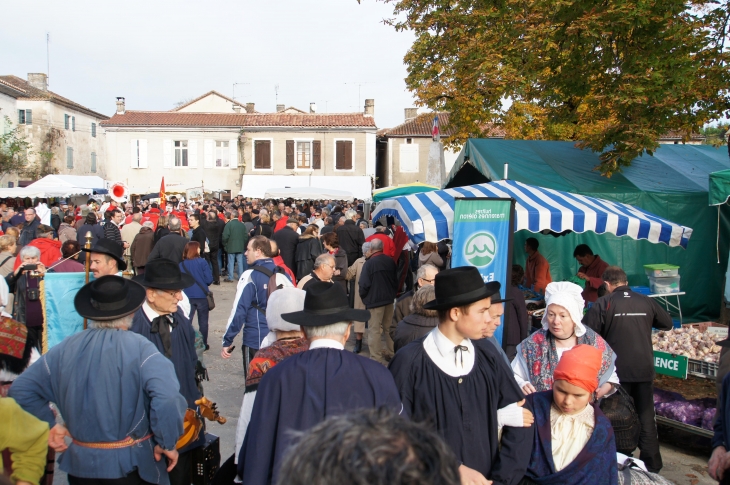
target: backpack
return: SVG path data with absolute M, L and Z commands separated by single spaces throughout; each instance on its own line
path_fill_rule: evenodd
M 284 285 L 282 284 L 277 285 L 276 280 L 277 274 L 282 274 L 286 276 L 286 274 L 284 270 L 278 266 L 276 266 L 273 272 L 267 268 L 260 266 L 256 265 L 251 268 L 253 271 L 257 271 L 269 277 L 267 288 L 266 302 L 272 293 L 277 290 L 283 288 Z M 252 305 L 255 308 L 265 316 L 265 308 L 263 308 L 254 302 Z

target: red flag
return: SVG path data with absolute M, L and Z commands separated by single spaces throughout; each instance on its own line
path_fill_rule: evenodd
M 166 203 L 165 188 L 164 175 L 162 178 L 159 196 L 160 198 L 159 208 L 163 211 L 166 209 Z

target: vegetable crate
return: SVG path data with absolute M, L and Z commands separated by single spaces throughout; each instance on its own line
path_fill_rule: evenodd
M 693 359 L 688 359 L 688 364 L 687 373 L 698 377 L 709 378 L 716 378 L 718 373 L 718 364 L 716 363 L 701 361 Z

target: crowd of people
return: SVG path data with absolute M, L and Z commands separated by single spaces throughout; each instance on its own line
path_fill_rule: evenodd
M 237 287 L 222 340 L 221 359 L 234 357 L 238 335 L 245 378 L 230 478 L 219 472 L 217 483 L 270 484 L 309 483 L 560 484 L 629 483 L 632 476 L 660 484 L 662 463 L 654 418 L 652 328 L 671 329 L 672 319 L 655 301 L 630 290 L 626 273 L 580 245 L 573 256 L 582 264 L 577 276 L 584 284 L 553 281 L 536 239 L 526 239 L 527 265 L 513 265 L 510 281 L 485 283 L 476 267 L 450 267 L 451 249 L 445 241 L 414 244 L 393 220 L 369 221 L 362 201 L 265 201 L 239 197 L 225 201 L 182 202 L 170 197 L 164 206 L 146 202 L 27 207 L 20 218 L 13 208 L 3 207 L 3 235 L 0 241 L 0 308 L 0 343 L 0 420 L 13 419 L 14 426 L 0 430 L 0 444 L 12 457 L 11 481 L 40 485 L 48 458 L 61 452 L 58 463 L 72 485 L 190 484 L 195 450 L 205 445 L 205 420 L 216 416 L 203 394 L 209 315 L 215 301 L 209 287 L 232 281 Z M 86 238 L 92 239 L 88 257 L 94 279 L 75 294 L 75 310 L 90 321 L 90 329 L 70 336 L 41 356 L 43 322 L 38 307 L 38 283 L 46 272 L 84 272 Z M 531 325 L 520 286 L 525 284 L 545 295 L 545 311 L 536 329 Z M 635 429 L 614 428 L 615 415 L 601 411 L 606 402 L 635 416 Z M 712 472 L 721 478 L 730 461 L 717 453 Z M 494 336 L 506 315 L 501 343 Z

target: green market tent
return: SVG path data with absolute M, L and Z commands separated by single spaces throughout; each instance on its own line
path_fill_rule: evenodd
M 724 170 L 711 173 L 709 177 L 709 205 L 713 206 L 725 204 L 730 196 L 730 170 Z
M 600 162 L 598 155 L 588 150 L 580 150 L 571 142 L 482 139 L 469 139 L 463 148 L 446 180 L 445 188 L 469 185 L 502 179 L 507 163 L 509 179 L 527 184 L 607 199 L 636 206 L 681 225 L 693 228 L 693 235 L 686 250 L 606 235 L 571 233 L 561 237 L 521 231 L 515 234 L 514 263 L 525 265 L 525 255 L 521 249 L 527 237 L 536 237 L 540 243 L 540 252 L 550 261 L 553 280 L 565 280 L 576 273 L 579 265 L 572 256 L 574 247 L 584 242 L 610 264 L 620 265 L 627 272 L 630 285 L 648 286 L 648 281 L 643 268 L 643 264 L 668 263 L 680 265 L 681 289 L 687 293 L 681 299 L 684 316 L 699 321 L 718 317 L 721 305 L 722 284 L 727 261 L 717 262 L 717 209 L 707 206 L 711 173 L 730 169 L 730 161 L 727 150 L 695 145 L 661 145 L 652 156 L 646 154 L 634 160 L 631 166 L 610 178 L 604 177 L 594 169 Z M 724 204 L 720 209 L 720 217 L 727 222 L 721 224 L 720 253 L 726 259 L 730 238 L 730 206 Z
M 372 191 L 373 198 L 373 202 L 379 202 L 385 199 L 401 196 L 438 190 L 441 188 L 417 182 L 416 183 L 404 184 L 386 187 Z

